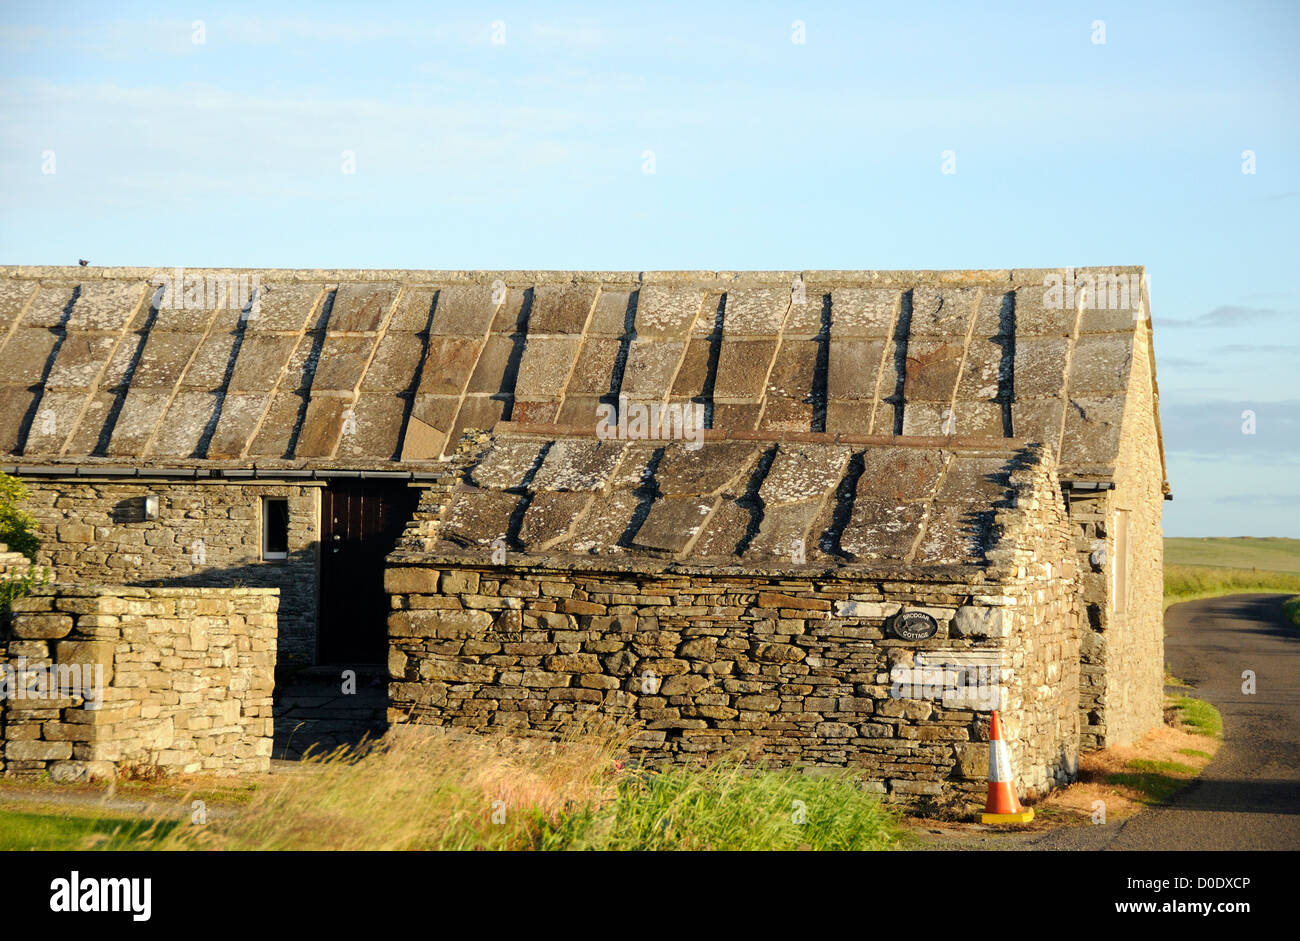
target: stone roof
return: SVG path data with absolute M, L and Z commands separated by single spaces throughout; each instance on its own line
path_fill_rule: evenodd
M 1062 478 L 1105 479 L 1113 474 L 1136 333 L 1150 325 L 1141 268 L 1079 269 L 1073 279 L 1134 286 L 1131 310 L 1083 303 L 1084 291 L 1058 305 L 1047 295 L 1044 270 L 728 272 L 184 271 L 206 288 L 159 289 L 178 273 L 170 269 L 8 267 L 0 272 L 0 454 L 19 464 L 410 469 L 434 464 L 454 451 L 462 431 L 506 421 L 591 428 L 601 402 L 699 402 L 709 427 L 779 436 L 794 432 L 920 436 L 950 433 L 1038 440 L 1058 456 Z M 224 279 L 257 277 L 256 304 L 231 303 Z
M 443 503 L 425 536 L 424 551 L 435 556 L 489 558 L 495 549 L 539 555 L 766 565 L 770 567 L 864 565 L 895 562 L 918 566 L 971 566 L 984 564 L 994 539 L 995 515 L 1018 505 L 1017 492 L 1030 485 L 1030 467 L 1042 474 L 1043 452 L 1006 439 L 947 439 L 865 444 L 819 436 L 817 440 L 714 439 L 705 441 L 629 441 L 514 431 L 495 434 Z

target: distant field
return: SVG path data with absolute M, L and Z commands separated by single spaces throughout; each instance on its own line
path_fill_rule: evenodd
M 1168 538 L 1164 540 L 1165 551 L 1164 588 L 1165 604 L 1218 595 L 1248 592 L 1288 592 L 1300 595 L 1300 539 L 1274 538 Z
M 1300 573 L 1300 539 L 1278 538 L 1226 538 L 1165 538 L 1164 543 L 1164 562 L 1170 565 L 1214 566 L 1238 569 L 1260 569 L 1279 572 Z

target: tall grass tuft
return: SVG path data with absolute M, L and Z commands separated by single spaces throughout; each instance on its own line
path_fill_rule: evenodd
M 570 726 L 557 742 L 494 735 L 458 734 L 417 726 L 400 726 L 367 753 L 342 749 L 306 762 L 300 772 L 283 774 L 232 817 L 171 832 L 163 848 L 293 850 L 757 849 L 888 849 L 898 842 L 897 817 L 860 789 L 847 771 L 816 778 L 793 771 L 749 770 L 737 757 L 702 768 L 675 767 L 661 772 L 629 768 L 624 758 L 632 730 L 593 718 Z
M 542 821 L 557 820 L 565 810 L 608 797 L 614 790 L 608 774 L 628 735 L 622 728 L 590 722 L 573 725 L 557 743 L 498 735 L 457 734 L 420 726 L 401 726 L 368 750 L 343 748 L 305 760 L 300 771 L 286 773 L 258 794 L 235 818 L 178 833 L 178 848 L 288 850 L 523 849 L 535 844 Z
M 849 771 L 815 777 L 792 770 L 747 769 L 738 758 L 727 758 L 704 768 L 673 767 L 660 771 L 638 770 L 628 774 L 619 782 L 617 799 L 599 807 L 589 806 L 574 814 L 566 814 L 558 826 L 547 823 L 540 844 L 541 849 L 648 850 L 867 850 L 896 848 L 902 832 L 893 813 L 882 808 L 875 796 L 863 792 Z

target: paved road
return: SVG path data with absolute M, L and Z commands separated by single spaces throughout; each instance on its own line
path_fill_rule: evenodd
M 1282 617 L 1279 606 L 1286 595 L 1250 593 L 1172 605 L 1166 615 L 1166 660 L 1172 673 L 1193 685 L 1195 697 L 1211 702 L 1223 713 L 1224 744 L 1198 781 L 1180 793 L 1165 807 L 1148 809 L 1122 823 L 1055 832 L 1028 841 L 1021 848 L 1147 850 L 1167 849 L 1206 850 L 1300 849 L 1300 632 Z M 1256 674 L 1256 692 L 1251 696 L 1242 691 L 1242 673 L 1248 669 Z

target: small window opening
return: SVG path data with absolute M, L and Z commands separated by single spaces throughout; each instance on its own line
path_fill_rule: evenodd
M 288 500 L 283 498 L 263 498 L 262 517 L 262 558 L 266 560 L 286 559 L 288 555 L 288 537 L 289 519 Z

